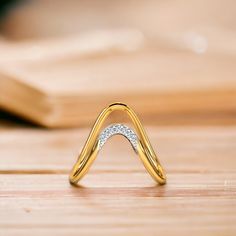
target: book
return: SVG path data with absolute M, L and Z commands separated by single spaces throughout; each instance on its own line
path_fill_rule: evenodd
M 120 47 L 120 50 L 114 50 L 116 43 L 95 52 L 81 54 L 81 47 L 76 55 L 72 49 L 68 54 L 64 53 L 60 54 L 54 52 L 50 53 L 45 48 L 49 50 L 52 43 L 43 46 L 42 53 L 47 52 L 47 56 L 36 58 L 27 57 L 23 60 L 9 60 L 5 63 L 0 63 L 0 107 L 8 111 L 40 125 L 47 127 L 63 127 L 84 126 L 92 123 L 103 108 L 112 102 L 123 102 L 131 106 L 145 121 L 157 124 L 166 123 L 174 124 L 179 122 L 187 123 L 197 119 L 203 120 L 209 120 L 209 115 L 213 120 L 224 116 L 223 120 L 235 122 L 236 100 L 236 86 L 235 81 L 236 69 L 234 56 L 209 53 L 200 55 L 184 50 L 178 50 L 168 47 L 144 46 L 129 50 L 129 47 Z M 67 41 L 57 45 L 65 47 L 71 43 Z M 129 45 L 126 40 L 124 45 Z M 36 51 L 32 50 L 32 55 Z M 134 41 L 130 43 L 131 47 Z

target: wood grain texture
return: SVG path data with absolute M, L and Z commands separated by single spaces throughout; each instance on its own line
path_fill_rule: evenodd
M 235 155 L 236 127 L 148 127 L 147 131 L 154 146 L 158 152 L 162 163 L 167 171 L 168 183 L 164 186 L 157 186 L 145 171 L 142 165 L 126 140 L 121 137 L 113 137 L 102 150 L 89 173 L 82 181 L 80 187 L 72 187 L 68 182 L 68 173 L 85 141 L 89 131 L 88 129 L 54 130 L 46 130 L 30 127 L 19 127 L 9 128 L 4 125 L 0 131 L 0 236 L 57 235 L 155 235 L 161 234 L 166 235 L 236 235 L 236 173 L 235 169 L 236 163 Z

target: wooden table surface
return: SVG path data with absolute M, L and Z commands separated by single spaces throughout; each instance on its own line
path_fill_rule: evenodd
M 113 137 L 104 147 L 100 153 L 91 170 L 78 187 L 71 186 L 68 182 L 68 174 L 80 151 L 88 134 L 89 129 L 71 129 L 49 130 L 31 126 L 9 124 L 2 120 L 0 126 L 0 236 L 77 235 L 203 235 L 236 235 L 236 127 L 211 126 L 207 127 L 196 126 L 146 127 L 154 148 L 158 151 L 160 159 L 167 172 L 168 182 L 165 186 L 157 186 L 145 171 L 139 159 L 134 153 L 126 140 L 121 137 Z

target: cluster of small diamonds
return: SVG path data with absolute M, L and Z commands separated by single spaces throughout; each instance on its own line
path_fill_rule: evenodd
M 118 134 L 122 135 L 127 138 L 133 147 L 136 152 L 137 150 L 137 136 L 134 132 L 133 130 L 126 126 L 122 124 L 114 124 L 109 126 L 103 130 L 99 137 L 99 141 L 98 146 L 99 144 L 99 150 L 100 150 L 107 140 L 112 136 Z

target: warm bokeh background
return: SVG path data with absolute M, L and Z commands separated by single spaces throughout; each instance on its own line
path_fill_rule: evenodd
M 100 110 L 109 103 L 116 101 L 123 101 L 135 108 L 145 121 L 155 124 L 234 124 L 235 120 L 236 36 L 236 19 L 235 15 L 236 5 L 233 0 L 221 1 L 183 1 L 179 0 L 171 1 L 109 1 L 103 0 L 95 1 L 53 1 L 40 0 L 36 1 L 1 1 L 1 12 L 0 71 L 2 80 L 0 106 L 11 113 L 44 126 L 52 127 L 90 125 Z M 30 90 L 29 86 L 39 93 L 45 96 L 39 96 Z M 16 82 L 20 83 L 20 87 L 14 88 Z M 9 84 L 9 78 L 15 81 Z

